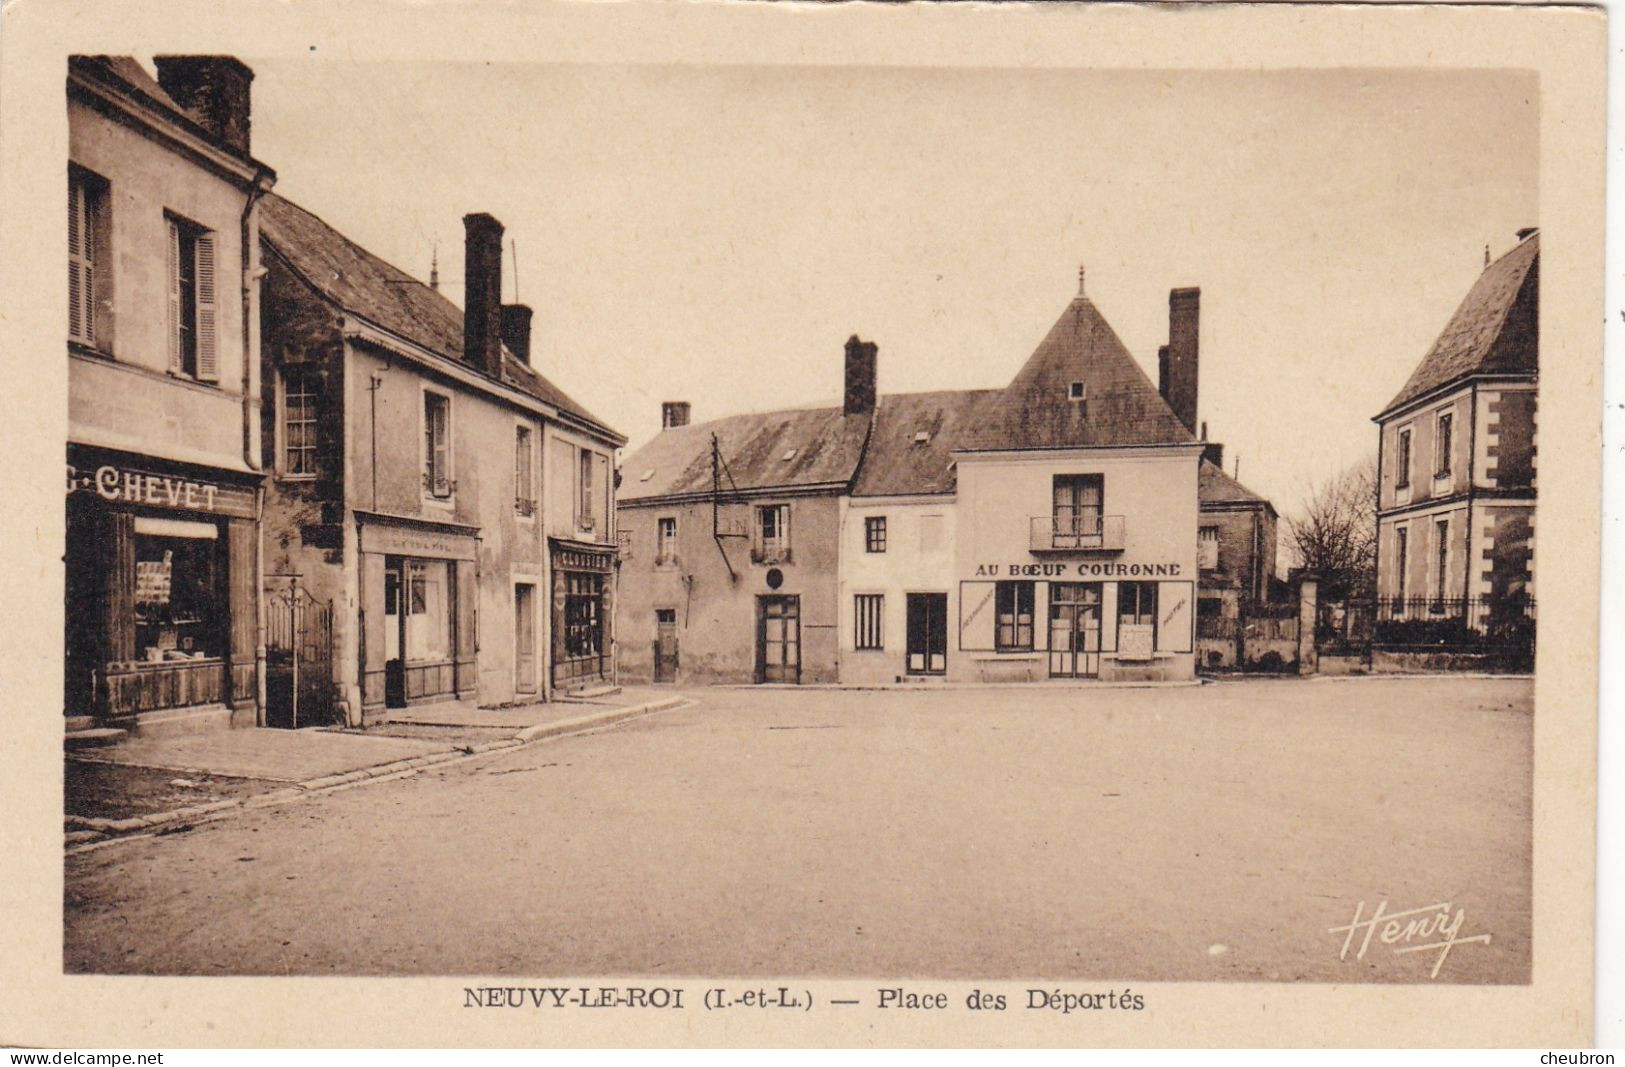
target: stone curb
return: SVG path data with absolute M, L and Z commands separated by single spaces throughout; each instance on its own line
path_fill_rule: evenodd
M 510 738 L 456 747 L 443 751 L 311 779 L 286 787 L 242 798 L 219 801 L 118 820 L 65 815 L 65 846 L 96 847 L 143 831 L 219 819 L 231 813 L 272 806 L 326 792 L 354 786 L 372 780 L 407 776 L 425 767 L 482 756 L 494 752 L 517 749 L 531 743 L 615 723 L 690 703 L 684 698 L 674 697 L 522 729 Z

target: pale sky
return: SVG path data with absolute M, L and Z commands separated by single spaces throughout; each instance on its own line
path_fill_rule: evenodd
M 1375 452 L 1373 416 L 1398 390 L 1482 269 L 1485 244 L 1498 256 L 1536 219 L 1538 84 L 1529 73 L 1384 71 L 1225 73 L 511 64 L 378 64 L 243 57 L 255 68 L 253 152 L 279 171 L 277 189 L 387 260 L 425 280 L 438 241 L 443 292 L 461 303 L 462 214 L 493 213 L 517 243 L 519 298 L 535 308 L 534 365 L 638 446 L 658 430 L 661 400 L 691 400 L 696 422 L 738 412 L 839 402 L 844 339 L 855 332 L 879 344 L 881 392 L 1003 386 L 1074 296 L 1080 264 L 1091 296 L 1154 382 L 1170 287 L 1202 288 L 1200 417 L 1226 446 L 1226 467 L 1291 514 L 1311 482 Z M 505 262 L 505 300 L 515 299 L 512 258 Z

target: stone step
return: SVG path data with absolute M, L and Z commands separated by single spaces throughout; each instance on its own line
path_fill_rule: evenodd
M 70 732 L 95 728 L 98 719 L 92 715 L 67 715 L 65 719 L 65 730 Z
M 119 743 L 128 736 L 128 731 L 122 729 L 103 727 L 67 731 L 64 735 L 64 748 L 71 749 L 105 746 Z
M 623 689 L 617 685 L 601 685 L 568 691 L 563 695 L 565 699 L 590 700 L 620 694 Z

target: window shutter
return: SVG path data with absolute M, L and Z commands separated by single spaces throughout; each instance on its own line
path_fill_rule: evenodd
M 450 494 L 449 461 L 449 400 L 442 399 L 434 405 L 433 427 L 434 431 L 434 490 L 437 495 L 445 496 Z
M 69 315 L 70 337 L 88 343 L 94 343 L 94 315 L 95 303 L 93 266 L 94 246 L 90 215 L 88 190 L 82 183 L 72 182 L 69 188 Z
M 791 561 L 792 555 L 791 523 L 791 505 L 780 505 L 779 524 L 779 533 L 781 546 L 780 557 L 782 561 L 787 562 Z
M 218 381 L 220 376 L 218 359 L 215 254 L 214 236 L 210 235 L 199 235 L 195 243 L 196 310 L 197 378 L 203 381 Z
M 594 511 L 598 513 L 595 517 L 600 520 L 596 525 L 600 541 L 609 541 L 611 515 L 608 505 L 609 496 L 612 490 L 607 454 L 594 453 L 594 488 L 595 498 L 593 504 Z
M 180 278 L 180 236 L 178 224 L 172 219 L 167 221 L 168 238 L 168 360 L 170 373 L 177 373 L 181 371 Z

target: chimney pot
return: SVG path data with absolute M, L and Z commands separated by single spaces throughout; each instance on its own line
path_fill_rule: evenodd
M 1171 289 L 1169 297 L 1169 337 L 1166 360 L 1162 360 L 1159 352 L 1159 374 L 1164 398 L 1185 427 L 1194 435 L 1197 429 L 1199 365 L 1199 314 L 1200 288 L 1191 287 Z
M 223 55 L 165 55 L 153 57 L 160 87 L 196 121 L 215 137 L 240 154 L 247 156 L 250 151 L 252 70 L 235 57 Z
M 501 333 L 502 341 L 517 359 L 529 366 L 531 365 L 530 351 L 531 329 L 533 311 L 529 306 L 521 304 L 501 305 Z
M 845 385 L 843 411 L 845 415 L 868 415 L 874 411 L 877 395 L 877 361 L 878 347 L 876 343 L 862 341 L 855 333 L 847 342 L 845 348 Z
M 1081 264 L 1078 269 L 1078 291 L 1077 295 L 1081 297 L 1085 296 L 1085 267 Z
M 464 327 L 464 361 L 497 379 L 501 374 L 502 313 L 500 304 L 503 225 L 488 213 L 465 214 Z
M 662 403 L 662 429 L 678 428 L 689 425 L 691 413 L 691 403 L 684 401 L 669 401 Z

